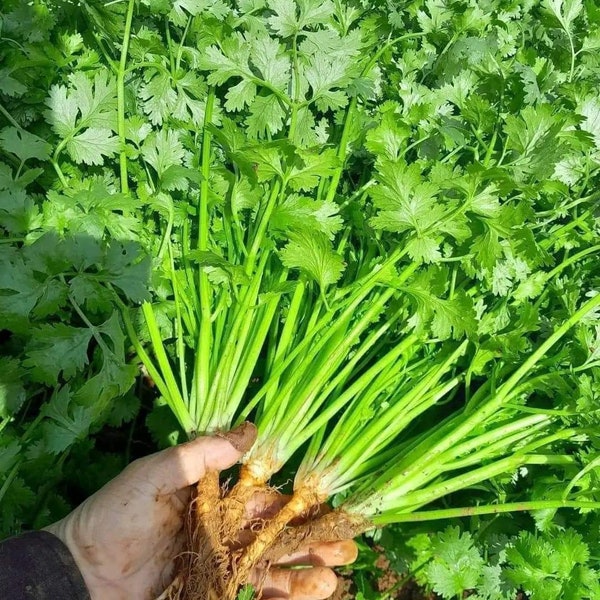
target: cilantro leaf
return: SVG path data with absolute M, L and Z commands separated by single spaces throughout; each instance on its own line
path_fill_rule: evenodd
M 50 150 L 50 145 L 44 140 L 24 130 L 13 127 L 6 127 L 0 131 L 0 144 L 6 151 L 11 152 L 17 156 L 21 161 L 25 161 L 31 158 L 36 158 L 40 160 L 45 160 L 49 158 Z
M 274 14 L 268 20 L 270 25 L 277 34 L 285 38 L 293 36 L 310 27 L 325 22 L 334 13 L 334 3 L 328 0 L 303 0 L 297 3 L 293 0 L 270 0 L 268 6 Z
M 59 454 L 70 446 L 76 441 L 87 435 L 94 420 L 94 407 L 84 407 L 75 403 L 70 390 L 68 386 L 64 386 L 55 392 L 48 404 L 43 407 L 42 414 L 45 418 L 43 424 L 44 450 L 52 454 Z
M 319 231 L 331 239 L 343 227 L 343 219 L 339 216 L 337 205 L 329 202 L 316 200 L 296 194 L 290 194 L 275 210 L 268 224 L 272 229 L 281 231 L 294 230 Z
M 467 532 L 461 532 L 458 527 L 449 527 L 437 536 L 432 548 L 433 555 L 437 558 L 427 565 L 427 575 L 435 592 L 448 599 L 461 595 L 463 591 L 476 588 L 483 565 L 483 560 L 477 548 L 474 547 L 471 535 Z
M 66 148 L 74 162 L 96 165 L 103 164 L 105 156 L 110 157 L 119 150 L 118 138 L 111 132 L 116 131 L 117 114 L 116 107 L 116 83 L 106 70 L 97 70 L 92 81 L 82 72 L 76 72 L 69 79 L 69 87 L 58 85 L 52 86 L 47 102 L 48 109 L 45 113 L 46 119 L 53 129 L 65 142 Z
M 31 369 L 31 375 L 36 381 L 40 381 L 49 385 L 57 385 L 61 373 L 65 379 L 70 379 L 88 364 L 88 348 L 92 333 L 88 328 L 78 328 L 59 323 L 54 325 L 50 324 L 43 324 L 37 328 L 28 345 L 26 352 L 27 359 L 22 364 Z
M 345 266 L 343 259 L 331 249 L 331 244 L 325 234 L 301 232 L 290 234 L 290 241 L 280 252 L 280 257 L 284 265 L 289 268 L 297 268 L 304 272 L 317 282 L 322 290 L 328 286 L 338 281 L 341 276 Z
M 119 151 L 120 147 L 118 138 L 108 129 L 88 128 L 84 132 L 71 137 L 68 142 L 66 148 L 72 159 L 76 162 L 91 165 L 100 165 L 104 164 L 104 157 L 110 157 Z
M 251 139 L 264 138 L 277 134 L 282 129 L 284 120 L 286 113 L 279 100 L 274 94 L 263 96 L 256 96 L 250 107 L 250 113 L 246 119 L 247 134 Z

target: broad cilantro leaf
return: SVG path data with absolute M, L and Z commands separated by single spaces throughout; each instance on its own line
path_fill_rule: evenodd
M 210 46 L 205 49 L 199 64 L 199 68 L 203 70 L 212 71 L 207 80 L 210 85 L 222 85 L 232 77 L 237 76 L 252 79 L 251 70 L 249 65 L 249 61 L 251 46 L 242 34 L 238 33 L 227 38 L 222 45 L 222 50 L 215 46 Z
M 323 53 L 317 53 L 311 57 L 311 64 L 306 68 L 305 77 L 310 86 L 312 93 L 312 99 L 320 111 L 334 110 L 344 107 L 348 101 L 348 95 L 339 88 L 345 88 L 350 82 L 353 75 L 358 75 L 357 62 L 353 56 L 330 56 Z
M 471 535 L 467 532 L 462 533 L 458 527 L 449 527 L 442 533 L 438 534 L 433 545 L 432 550 L 435 559 L 426 566 L 427 576 L 435 592 L 448 599 L 461 595 L 464 591 L 476 588 L 484 562 L 479 550 L 474 547 Z
M 100 241 L 107 232 L 112 239 L 122 240 L 127 239 L 134 240 L 138 238 L 144 226 L 135 215 L 135 211 L 139 208 L 139 203 L 135 198 L 122 194 L 116 194 L 107 189 L 105 183 L 100 180 L 88 179 L 86 183 L 88 187 L 81 189 L 67 189 L 63 194 L 52 191 L 48 193 L 48 198 L 43 205 L 43 221 L 45 226 L 57 232 L 72 235 L 79 233 L 85 234 Z
M 562 152 L 562 144 L 558 137 L 564 126 L 564 119 L 559 115 L 554 113 L 552 106 L 548 104 L 541 104 L 535 107 L 525 107 L 519 116 L 509 115 L 506 118 L 505 132 L 507 136 L 507 148 L 515 152 L 513 163 L 518 177 L 530 175 L 542 180 L 550 175 Z
M 236 600 L 255 600 L 255 589 L 249 584 L 242 587 L 238 593 Z
M 584 118 L 581 128 L 592 135 L 596 148 L 600 150 L 600 101 L 595 97 L 590 97 L 585 100 L 579 108 L 578 111 Z
M 378 157 L 392 161 L 398 160 L 402 149 L 406 144 L 409 138 L 411 132 L 410 128 L 401 121 L 395 111 L 397 107 L 394 103 L 386 109 L 379 125 L 374 129 L 370 130 L 367 134 L 365 145 L 368 150 L 372 152 Z
M 208 273 L 212 282 L 218 285 L 224 283 L 231 283 L 234 285 L 244 284 L 249 286 L 250 280 L 242 265 L 235 265 L 213 252 L 196 250 L 189 253 L 188 258 L 198 264 L 202 269 Z
M 66 148 L 72 159 L 76 162 L 91 165 L 104 165 L 104 157 L 110 157 L 119 151 L 120 147 L 119 141 L 117 137 L 111 134 L 110 130 L 95 128 L 89 128 L 82 133 L 75 136 L 68 141 Z
M 233 184 L 230 197 L 232 212 L 236 214 L 243 210 L 254 209 L 260 201 L 262 195 L 259 187 L 252 186 L 251 182 L 247 179 L 237 179 Z
M 532 600 L 573 600 L 590 597 L 591 585 L 597 584 L 597 573 L 589 568 L 587 564 L 589 557 L 589 548 L 580 535 L 570 528 L 553 536 L 543 537 L 523 530 L 507 549 L 506 553 L 509 565 L 505 570 L 507 577 L 516 584 L 521 586 L 530 596 Z
M 297 268 L 304 272 L 317 282 L 323 291 L 327 286 L 339 281 L 345 266 L 343 259 L 331 249 L 331 244 L 326 235 L 317 233 L 298 232 L 290 235 L 290 241 L 280 252 L 280 257 L 284 265 L 289 268 Z
M 343 227 L 343 221 L 338 212 L 338 206 L 332 203 L 315 200 L 311 198 L 291 193 L 275 210 L 269 222 L 270 228 L 280 231 L 296 231 L 304 229 L 309 232 L 318 230 L 330 239 Z
M 48 109 L 45 113 L 46 120 L 51 124 L 54 130 L 66 143 L 66 148 L 74 162 L 95 165 L 102 165 L 105 156 L 110 157 L 120 149 L 118 139 L 113 133 L 116 129 L 117 116 L 116 105 L 116 83 L 107 70 L 97 70 L 93 82 L 81 71 L 75 72 L 69 79 L 69 88 L 58 84 L 51 87 L 49 97 L 46 102 Z
M 41 223 L 38 206 L 34 199 L 26 193 L 24 189 L 15 186 L 11 189 L 1 190 L 2 186 L 0 183 L 0 226 L 10 233 L 17 235 L 23 233 L 33 231 L 39 228 Z
M 436 197 L 439 192 L 439 188 L 425 179 L 422 175 L 419 165 L 415 164 L 408 166 L 401 162 L 396 163 L 386 162 L 379 167 L 378 184 L 370 189 L 370 195 L 378 212 L 372 220 L 373 225 L 377 228 L 400 233 L 413 230 L 419 234 L 432 231 L 434 224 L 443 223 L 446 213 L 442 203 L 436 201 Z
M 159 70 L 155 75 L 140 87 L 139 96 L 142 100 L 144 111 L 154 125 L 161 125 L 170 115 L 177 100 L 177 94 L 172 85 L 172 80 L 169 74 Z
M 137 366 L 127 363 L 125 356 L 125 336 L 121 327 L 118 311 L 116 309 L 109 319 L 95 328 L 96 333 L 101 336 L 104 341 L 100 348 L 102 355 L 102 367 L 99 373 L 85 382 L 75 395 L 77 400 L 83 404 L 90 406 L 94 419 L 98 419 L 109 408 L 107 403 L 116 397 L 126 394 L 133 385 L 138 374 Z
M 28 88 L 19 81 L 11 76 L 11 69 L 5 68 L 0 70 L 0 89 L 5 96 L 18 97 L 26 93 Z
M 169 19 L 176 25 L 181 27 L 185 26 L 190 16 L 195 17 L 203 13 L 207 13 L 216 18 L 222 20 L 230 13 L 230 9 L 223 0 L 174 0 L 172 10 L 169 14 Z
M 138 244 L 130 242 L 121 243 L 111 243 L 106 253 L 102 266 L 102 272 L 109 282 L 121 289 L 132 302 L 142 302 L 148 298 L 148 283 L 150 275 L 150 257 L 144 254 Z
M 231 112 L 241 111 L 242 110 L 253 102 L 256 96 L 257 89 L 255 84 L 251 80 L 243 79 L 238 83 L 228 88 L 226 95 L 225 109 Z
M 286 113 L 279 100 L 274 94 L 263 96 L 256 96 L 250 108 L 250 115 L 246 118 L 247 134 L 251 139 L 264 138 L 277 133 L 282 129 L 284 120 Z
M 551 11 L 561 24 L 565 31 L 570 31 L 573 23 L 581 13 L 583 9 L 583 3 L 579 0 L 544 0 L 543 4 Z
M 411 258 L 418 262 L 437 262 L 441 257 L 440 247 L 445 233 L 459 241 L 468 237 L 470 231 L 465 218 L 461 211 L 454 210 L 452 205 L 444 203 L 438 196 L 441 191 L 438 186 L 425 180 L 418 164 L 407 166 L 402 161 L 396 162 L 384 161 L 379 165 L 378 184 L 368 191 L 378 212 L 370 221 L 375 228 L 400 233 L 413 232 L 406 242 L 406 248 Z
M 4 319 L 10 320 L 11 317 L 27 318 L 44 292 L 44 284 L 37 280 L 24 261 L 20 253 L 2 252 L 0 256 L 0 312 Z
M 261 78 L 276 88 L 283 90 L 287 87 L 290 79 L 290 72 L 291 66 L 289 57 L 283 52 L 284 48 L 277 40 L 272 38 L 267 35 L 261 35 L 252 40 L 251 62 L 260 71 Z
M 409 256 L 418 263 L 437 263 L 442 257 L 440 249 L 440 241 L 437 237 L 417 234 L 406 242 L 405 247 Z
M 59 323 L 54 325 L 50 324 L 44 324 L 35 329 L 26 351 L 27 359 L 23 362 L 24 366 L 30 368 L 32 377 L 36 380 L 51 385 L 56 385 L 61 375 L 65 379 L 70 379 L 78 372 L 82 371 L 88 362 L 88 348 L 93 332 L 88 328 L 74 327 Z
M 450 338 L 460 339 L 464 336 L 473 334 L 476 329 L 477 321 L 472 299 L 463 292 L 459 292 L 451 299 L 439 298 L 426 288 L 419 288 L 415 286 L 407 286 L 404 291 L 415 300 L 417 309 L 414 315 L 409 319 L 409 323 L 419 331 L 429 326 L 434 337 L 442 340 Z
M 293 0 L 269 0 L 268 5 L 274 15 L 269 18 L 269 24 L 278 35 L 285 38 L 290 37 L 298 33 L 315 25 L 325 23 L 334 12 L 334 4 L 329 0 L 300 0 L 296 2 Z
M 50 152 L 50 144 L 41 138 L 24 130 L 13 127 L 6 127 L 0 131 L 0 144 L 5 150 L 14 154 L 23 162 L 31 158 L 36 158 L 40 160 L 48 160 Z
M 276 177 L 284 178 L 286 156 L 292 153 L 293 149 L 284 141 L 275 141 L 277 142 L 263 143 L 246 147 L 235 153 L 236 161 L 245 166 L 250 172 L 254 174 L 258 182 L 264 182 Z
M 180 134 L 178 131 L 162 129 L 157 132 L 150 134 L 146 139 L 142 147 L 142 156 L 155 170 L 160 179 L 170 167 L 182 165 L 188 154 L 179 138 Z
M 70 390 L 68 386 L 64 386 L 55 392 L 49 403 L 43 407 L 42 414 L 45 418 L 42 427 L 44 442 L 44 450 L 52 454 L 59 454 L 68 448 L 75 442 L 82 439 L 88 434 L 90 427 L 94 421 L 94 408 L 81 406 L 75 403 Z
M 287 178 L 287 180 L 291 188 L 296 191 L 310 191 L 316 187 L 321 179 L 331 176 L 339 165 L 339 161 L 333 149 L 327 149 L 320 153 L 315 151 L 298 149 L 296 152 L 298 159 L 293 162 L 293 166 Z
M 7 445 L 5 440 L 2 440 L 2 445 L 0 445 L 0 474 L 4 475 L 4 474 L 9 472 L 22 456 L 22 448 L 18 441 L 13 439 L 14 440 L 9 440 Z

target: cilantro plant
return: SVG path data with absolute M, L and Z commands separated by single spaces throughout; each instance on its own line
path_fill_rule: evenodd
M 519 589 L 523 590 L 531 600 L 596 598 L 599 594 L 597 570 L 590 567 L 590 550 L 580 534 L 569 528 L 553 534 L 532 533 L 524 531 L 514 536 L 498 536 L 487 546 L 479 545 L 469 532 L 461 532 L 458 527 L 448 527 L 433 536 L 421 534 L 415 536 L 408 542 L 413 550 L 413 561 L 409 568 L 413 569 L 418 581 L 429 587 L 445 600 L 463 597 L 464 592 L 477 591 L 468 596 L 483 600 L 513 600 Z
M 600 507 L 592 482 L 596 472 L 599 322 L 597 185 L 600 153 L 597 40 L 598 11 L 575 0 L 519 3 L 420 0 L 406 4 L 312 0 L 130 0 L 118 2 L 10 4 L 2 20 L 3 67 L 0 185 L 0 312 L 4 320 L 0 408 L 4 469 L 1 497 L 28 489 L 20 473 L 55 460 L 102 424 L 131 418 L 137 406 L 130 391 L 140 363 L 159 396 L 151 427 L 166 405 L 178 421 L 170 439 L 219 431 L 248 418 L 258 424 L 259 440 L 246 456 L 235 487 L 224 495 L 210 475 L 199 488 L 197 527 L 215 533 L 211 552 L 196 552 L 186 569 L 207 572 L 205 579 L 178 577 L 186 596 L 233 598 L 256 562 L 288 551 L 306 539 L 338 539 L 392 523 L 529 510 L 551 522 L 560 507 L 589 512 Z M 289 464 L 296 464 L 292 498 L 240 555 L 231 556 L 221 541 L 240 526 L 238 506 Z M 454 549 L 425 571 L 435 590 L 448 597 L 476 587 L 485 599 L 488 572 L 469 546 L 474 562 L 444 580 Z M 334 496 L 337 509 L 301 527 L 288 527 L 291 520 Z M 515 473 L 549 469 L 553 478 L 541 493 L 515 480 Z M 471 543 L 451 530 L 439 548 Z M 222 521 L 211 526 L 217 504 L 224 507 Z M 511 580 L 527 587 L 521 566 Z

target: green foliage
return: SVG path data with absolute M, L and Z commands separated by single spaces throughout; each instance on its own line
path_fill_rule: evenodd
M 598 198 L 600 135 L 598 11 L 591 2 L 552 0 L 527 3 L 417 0 L 410 3 L 313 0 L 226 1 L 144 0 L 136 3 L 129 23 L 126 2 L 6 2 L 3 7 L 0 35 L 0 423 L 0 536 L 46 523 L 69 508 L 58 484 L 92 458 L 106 476 L 119 468 L 119 460 L 94 450 L 93 440 L 104 424 L 116 426 L 133 419 L 140 405 L 131 389 L 142 361 L 158 397 L 147 423 L 157 443 L 166 446 L 200 430 L 222 429 L 249 415 L 258 422 L 261 434 L 252 462 L 268 447 L 275 471 L 300 448 L 304 457 L 296 484 L 324 471 L 323 487 L 351 507 L 386 522 L 401 519 L 433 502 L 438 511 L 514 502 L 598 502 L 599 311 L 576 312 L 598 292 Z M 546 505 L 533 513 L 538 532 L 528 523 L 499 542 L 479 537 L 478 522 L 413 536 L 411 574 L 446 599 L 473 589 L 480 599 L 509 599 L 519 586 L 534 598 L 597 598 L 597 529 L 563 522 L 561 514 Z M 589 507 L 580 511 L 582 523 L 594 523 Z M 356 597 L 376 598 L 366 583 Z M 551 338 L 574 315 L 580 316 L 558 336 Z M 87 481 L 86 493 L 107 478 Z

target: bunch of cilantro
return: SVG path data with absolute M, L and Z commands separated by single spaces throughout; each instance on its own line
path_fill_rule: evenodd
M 0 26 L 0 536 L 46 523 L 69 509 L 57 488 L 78 465 L 96 464 L 109 477 L 125 459 L 97 454 L 93 440 L 101 428 L 133 420 L 140 406 L 135 384 L 139 369 L 124 332 L 126 324 L 142 346 L 158 334 L 174 364 L 184 352 L 179 345 L 181 325 L 194 316 L 180 313 L 189 266 L 202 270 L 216 291 L 213 301 L 224 310 L 248 284 L 242 261 L 268 245 L 277 265 L 259 301 L 281 298 L 281 311 L 273 315 L 272 336 L 284 321 L 295 289 L 285 285 L 301 276 L 311 289 L 313 306 L 325 311 L 339 286 L 364 276 L 399 247 L 403 253 L 398 269 L 415 269 L 394 309 L 401 317 L 397 332 L 413 331 L 436 344 L 468 336 L 472 344 L 461 365 L 465 383 L 451 402 L 465 403 L 482 385 L 496 385 L 598 289 L 600 105 L 595 92 L 600 84 L 600 14 L 592 2 L 550 0 L 543 2 L 355 2 L 260 0 L 145 0 L 141 2 L 17 2 L 4 2 Z M 516 477 L 497 478 L 466 496 L 450 496 L 440 508 L 475 504 L 497 494 L 504 499 L 559 500 L 567 487 L 582 500 L 598 501 L 594 486 L 598 453 L 600 322 L 591 313 L 544 363 L 540 375 L 515 403 L 533 395 L 533 410 L 554 411 L 559 420 L 551 458 Z M 565 542 L 557 532 L 544 539 L 549 551 L 527 550 L 539 543 L 534 527 L 553 532 L 565 526 L 552 510 L 518 522 L 523 531 L 506 553 L 506 580 L 540 598 L 526 575 L 544 555 L 557 556 Z M 501 598 L 485 593 L 491 573 L 476 558 L 458 582 L 444 574 L 442 553 L 417 576 L 445 598 L 479 587 L 483 598 Z M 257 249 L 246 243 L 255 238 L 266 198 L 284 170 L 289 193 L 276 209 Z M 163 393 L 147 422 L 162 444 L 179 440 L 180 428 L 166 419 Z M 201 235 L 198 214 L 208 215 L 206 237 L 187 262 L 181 259 Z M 580 528 L 587 540 L 570 535 L 576 548 L 597 546 L 593 528 Z M 456 546 L 462 539 L 452 531 L 427 543 Z M 151 299 L 154 333 L 137 306 Z M 581 431 L 579 443 L 560 437 L 560 428 Z M 201 155 L 207 132 L 214 138 L 209 157 Z M 574 563 L 598 567 L 588 555 Z M 570 594 L 592 594 L 589 586 Z M 421 537 L 411 545 L 424 552 Z

